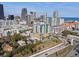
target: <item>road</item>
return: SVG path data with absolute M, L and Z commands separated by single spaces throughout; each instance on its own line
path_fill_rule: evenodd
M 79 57 L 79 54 L 76 50 L 78 49 L 79 51 L 79 42 L 75 42 L 75 48 L 71 50 L 69 54 L 68 53 L 66 57 Z
M 75 51 L 77 50 L 73 50 L 65 57 L 79 57 L 79 54 Z
M 50 48 L 40 52 L 30 56 L 31 57 L 47 57 L 47 56 L 52 54 L 56 52 L 65 48 L 68 46 L 69 46 L 65 39 L 63 39 L 60 37 L 59 39 L 63 42 L 61 43 L 60 44 Z
M 58 36 L 58 38 L 63 42 L 60 44 L 55 46 L 45 50 L 35 54 L 29 57 L 46 57 L 56 52 L 65 48 L 69 46 L 68 42 L 67 42 L 65 37 L 63 38 L 62 36 Z M 70 56 L 68 57 L 72 56 L 70 57 L 79 56 L 79 54 L 75 51 L 77 50 L 73 50 L 66 56 Z M 76 37 L 74 38 L 78 39 Z M 75 40 L 77 41 L 79 40 Z M 78 42 L 78 43 L 79 43 L 79 42 Z

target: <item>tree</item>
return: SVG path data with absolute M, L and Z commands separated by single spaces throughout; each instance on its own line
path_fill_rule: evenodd
M 40 50 L 41 48 L 42 47 L 37 48 Z
M 24 50 L 20 53 L 24 56 L 25 55 L 25 51 Z
M 1 48 L 0 53 L 1 56 L 2 54 L 3 56 L 4 52 Z
M 74 26 L 73 28 L 72 26 L 72 30 L 75 30 Z
M 0 47 L 2 47 L 2 44 L 4 43 L 4 40 L 3 39 L 0 39 Z M 0 49 L 2 49 L 0 48 Z
M 8 53 L 4 53 L 3 57 L 12 57 L 12 56 L 11 52 L 6 52 Z
M 21 35 L 22 34 L 18 34 L 16 33 L 10 38 L 15 41 L 22 40 L 26 40 L 26 37 Z
M 7 34 L 7 36 L 11 36 L 11 32 L 8 31 Z
M 43 47 L 44 49 L 44 44 Z
M 37 52 L 37 49 L 35 49 L 34 52 Z
M 29 54 L 29 51 L 26 51 L 27 55 Z
M 54 39 L 51 41 L 58 43 L 60 41 L 58 39 Z
M 66 30 L 65 29 L 62 33 L 63 36 L 67 36 L 70 32 L 71 31 Z
M 77 35 L 77 32 L 67 31 L 69 30 L 64 30 L 62 33 L 63 36 L 67 36 L 69 34 L 73 35 Z
M 13 33 L 15 34 L 11 37 L 12 41 L 18 41 L 20 38 L 20 34 Z
M 18 46 L 17 48 L 12 51 L 12 55 L 16 54 L 20 52 L 25 51 L 23 50 L 27 47 L 25 46 Z
M 35 46 L 35 44 L 29 44 L 27 48 L 29 49 L 27 50 L 30 50 L 33 54 L 33 49 Z
M 11 45 L 15 48 L 16 48 L 20 45 L 16 42 L 14 41 L 11 41 L 10 44 Z

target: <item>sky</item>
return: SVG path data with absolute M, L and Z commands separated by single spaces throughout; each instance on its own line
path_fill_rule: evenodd
M 4 15 L 7 16 L 10 14 L 12 14 L 16 16 L 20 15 L 19 16 L 21 15 L 22 8 L 27 8 L 28 13 L 28 15 L 30 11 L 34 11 L 38 14 L 36 15 L 41 15 L 46 13 L 47 11 L 48 15 L 49 16 L 53 16 L 53 11 L 58 11 L 59 12 L 59 16 L 62 17 L 79 17 L 79 2 L 1 2 L 2 5 L 3 3 L 4 9 Z

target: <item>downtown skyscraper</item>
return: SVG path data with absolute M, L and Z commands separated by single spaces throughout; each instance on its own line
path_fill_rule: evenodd
M 4 19 L 4 11 L 3 6 L 4 5 L 0 4 L 0 19 Z
M 27 17 L 26 18 L 27 14 L 27 8 L 23 8 L 21 14 L 21 20 L 28 20 L 26 19 Z

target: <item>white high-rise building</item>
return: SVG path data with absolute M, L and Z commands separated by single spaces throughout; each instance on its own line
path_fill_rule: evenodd
M 50 25 L 43 22 L 37 22 L 39 23 L 34 23 L 33 26 L 33 32 L 36 33 L 43 34 L 50 33 Z
M 60 19 L 58 13 L 58 11 L 54 11 L 53 14 L 52 22 L 52 26 L 56 26 L 60 25 Z
M 52 21 L 52 26 L 51 24 L 52 30 L 52 31 L 55 35 L 56 34 L 60 33 L 65 29 L 61 26 L 60 25 L 64 24 L 64 19 L 60 18 L 58 14 L 58 11 L 54 11 Z
M 79 24 L 75 24 L 75 29 L 79 29 Z M 79 22 L 77 20 L 74 22 Z
M 60 18 L 60 25 L 64 24 L 64 19 Z

